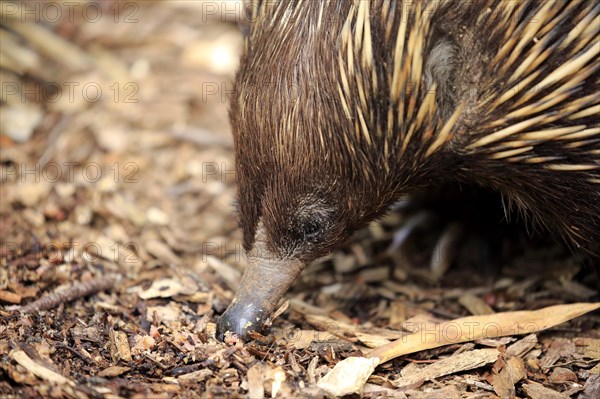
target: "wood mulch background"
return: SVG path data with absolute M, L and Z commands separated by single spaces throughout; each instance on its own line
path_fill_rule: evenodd
M 466 223 L 453 224 L 444 216 L 422 225 L 400 249 L 388 250 L 395 233 L 408 221 L 442 213 L 413 209 L 416 199 L 359 233 L 336 253 L 308 268 L 288 296 L 281 313 L 266 332 L 246 344 L 233 339 L 224 344 L 214 339 L 215 321 L 231 301 L 245 264 L 233 208 L 235 189 L 232 142 L 227 116 L 227 99 L 242 42 L 234 22 L 237 2 L 197 1 L 91 2 L 46 2 L 2 3 L 0 179 L 0 398 L 61 398 L 324 397 L 316 382 L 341 359 L 361 354 L 411 332 L 422 322 L 449 320 L 466 315 L 539 308 L 555 304 L 598 301 L 598 280 L 580 257 L 543 238 L 528 239 L 523 226 L 488 235 Z M 364 397 L 455 398 L 600 398 L 600 316 L 597 311 L 539 333 L 452 345 L 397 358 L 379 367 L 363 390 Z M 393 382 L 441 359 L 482 348 L 498 348 L 499 359 L 477 368 L 399 387 Z M 455 238 L 457 253 L 429 261 L 439 234 Z M 454 209 L 451 200 L 437 193 L 444 209 Z M 448 271 L 444 259 L 457 259 Z

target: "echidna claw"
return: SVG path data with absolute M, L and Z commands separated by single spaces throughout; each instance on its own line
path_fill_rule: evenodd
M 415 229 L 424 225 L 429 221 L 432 215 L 429 211 L 422 211 L 414 215 L 409 218 L 400 229 L 395 232 L 391 243 L 386 252 L 391 253 L 397 251 L 404 243 L 408 239 Z
M 443 232 L 437 241 L 430 261 L 430 267 L 431 277 L 434 282 L 438 281 L 446 272 L 452 263 L 456 260 L 459 247 L 459 242 L 463 232 L 463 228 L 461 224 L 455 222 L 446 226 Z

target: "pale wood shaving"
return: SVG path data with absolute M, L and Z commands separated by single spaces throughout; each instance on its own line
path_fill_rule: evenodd
M 74 386 L 75 384 L 73 381 L 37 363 L 30 358 L 24 351 L 20 350 L 12 350 L 8 355 L 27 370 L 38 377 L 47 381 L 58 384 L 64 384 Z

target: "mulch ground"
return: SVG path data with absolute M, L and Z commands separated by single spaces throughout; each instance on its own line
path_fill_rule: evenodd
M 356 235 L 337 252 L 307 268 L 268 329 L 246 344 L 231 338 L 225 344 L 215 339 L 215 321 L 232 300 L 245 263 L 234 211 L 235 183 L 232 142 L 227 116 L 227 102 L 242 40 L 233 21 L 238 2 L 176 1 L 82 2 L 78 5 L 29 1 L 2 8 L 0 179 L 0 396 L 8 398 L 81 398 L 306 397 L 324 397 L 316 382 L 343 358 L 359 355 L 417 330 L 419 323 L 449 320 L 468 315 L 535 309 L 557 304 L 598 301 L 598 279 L 581 257 L 542 237 L 529 238 L 523 225 L 497 237 L 463 225 L 453 266 L 430 258 L 440 233 L 456 234 L 456 225 L 445 216 L 426 225 L 398 249 L 388 250 L 400 228 L 423 211 L 406 205 Z M 453 398 L 599 398 L 600 390 L 600 315 L 597 311 L 545 331 L 445 346 L 397 358 L 378 367 L 363 390 L 364 397 Z M 398 386 L 398 378 L 460 353 L 497 347 L 497 359 L 475 368 Z M 485 246 L 491 236 L 495 245 Z

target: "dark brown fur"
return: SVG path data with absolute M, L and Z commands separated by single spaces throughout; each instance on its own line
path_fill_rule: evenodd
M 269 19 L 278 17 L 276 8 L 259 15 L 253 26 L 237 79 L 237 97 L 232 105 L 231 112 L 236 144 L 240 215 L 246 249 L 251 249 L 259 217 L 263 220 L 273 249 L 298 254 L 308 261 L 331 250 L 353 231 L 379 215 L 403 193 L 420 185 L 432 185 L 437 181 L 453 179 L 493 188 L 554 230 L 593 252 L 600 239 L 600 185 L 585 179 L 600 178 L 598 169 L 582 172 L 552 172 L 537 164 L 516 163 L 490 159 L 486 154 L 464 150 L 474 139 L 492 132 L 479 127 L 488 121 L 502 118 L 512 103 L 487 113 L 476 105 L 485 94 L 507 90 L 503 85 L 506 77 L 498 76 L 489 64 L 502 41 L 503 32 L 497 22 L 477 26 L 473 22 L 486 6 L 485 2 L 472 2 L 470 8 L 457 7 L 455 1 L 447 8 L 438 11 L 439 25 L 433 27 L 428 44 L 428 51 L 443 38 L 455 47 L 451 74 L 438 95 L 439 113 L 429 125 L 437 123 L 436 119 L 447 119 L 459 101 L 466 101 L 468 107 L 451 142 L 427 160 L 422 157 L 423 142 L 413 140 L 405 156 L 399 158 L 397 147 L 402 143 L 387 136 L 386 113 L 389 104 L 389 69 L 394 42 L 385 40 L 386 25 L 372 24 L 374 57 L 379 60 L 377 92 L 368 92 L 368 111 L 375 114 L 372 131 L 373 143 L 368 144 L 355 134 L 355 123 L 343 114 L 335 91 L 339 81 L 337 54 L 340 35 L 351 1 L 343 1 L 326 8 L 327 27 L 316 34 L 309 29 L 317 17 L 319 2 L 301 2 L 298 6 L 303 11 L 290 19 L 284 29 L 268 28 Z M 579 148 L 567 149 L 562 141 L 549 141 L 536 148 L 536 155 L 575 163 L 591 163 L 600 167 L 599 153 L 590 154 L 589 149 L 600 149 L 600 135 L 595 135 Z M 306 241 L 302 234 L 302 223 L 327 224 L 317 245 Z M 580 97 L 597 89 L 598 75 L 597 70 L 571 96 Z M 333 210 L 330 214 L 303 216 L 303 203 L 312 204 L 318 202 L 317 208 Z M 565 59 L 558 51 L 539 68 L 550 73 Z M 565 25 L 553 33 L 554 37 L 567 33 L 574 27 L 566 17 Z M 590 126 L 598 126 L 598 114 L 582 122 Z M 400 120 L 393 128 L 394 133 L 408 128 Z M 382 147 L 387 144 L 391 147 L 389 159 L 384 159 Z M 375 21 L 382 6 L 370 6 Z M 357 67 L 356 73 L 366 86 L 372 87 Z M 557 120 L 551 126 L 566 126 L 570 122 Z M 396 31 L 400 18 L 389 18 Z M 318 132 L 323 132 L 325 147 L 320 146 Z
M 231 106 L 239 187 L 239 213 L 246 251 L 252 251 L 258 230 L 270 257 L 308 262 L 334 249 L 357 229 L 381 215 L 401 196 L 418 188 L 456 181 L 493 189 L 539 224 L 544 225 L 574 245 L 596 256 L 600 254 L 600 138 L 598 112 L 570 119 L 570 115 L 599 104 L 593 96 L 599 84 L 598 62 L 592 59 L 582 64 L 577 72 L 531 92 L 563 64 L 584 59 L 598 42 L 597 29 L 560 48 L 568 35 L 585 19 L 599 12 L 591 2 L 557 2 L 541 14 L 539 25 L 526 24 L 547 2 L 525 2 L 511 10 L 505 2 L 484 0 L 472 2 L 448 2 L 424 13 L 433 2 L 426 1 L 408 11 L 402 2 L 371 1 L 366 11 L 358 1 L 252 2 L 249 13 L 252 17 L 236 83 L 236 94 Z M 548 50 L 537 65 L 520 74 L 524 77 L 539 74 L 519 88 L 514 77 L 534 49 Z M 536 116 L 541 116 L 533 126 L 487 143 L 484 139 Z M 564 94 L 565 81 L 582 77 L 558 103 L 531 114 L 540 103 Z M 403 22 L 408 25 L 403 58 L 395 60 L 396 40 Z M 554 129 L 581 125 L 585 134 L 547 136 Z M 418 114 L 435 84 L 434 110 Z M 518 42 L 532 26 L 538 32 L 517 51 Z M 516 94 L 505 102 L 499 99 L 511 89 Z M 394 71 L 405 78 L 393 85 Z M 515 47 L 499 57 L 504 44 Z M 572 50 L 586 39 L 589 43 L 578 51 Z M 368 11 L 368 25 L 359 17 Z M 527 132 L 542 132 L 540 136 L 527 136 Z M 446 124 L 452 128 L 441 136 Z M 348 52 L 348 37 L 353 47 Z

